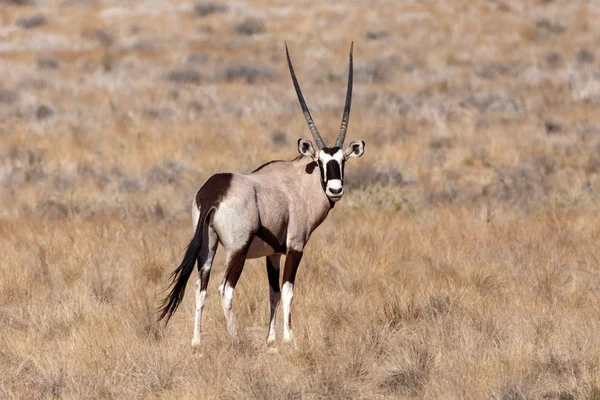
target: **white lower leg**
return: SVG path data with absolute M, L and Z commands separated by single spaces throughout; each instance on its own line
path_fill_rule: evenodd
M 232 301 L 234 292 L 234 288 L 227 282 L 224 286 L 222 293 L 222 306 L 223 310 L 227 323 L 229 333 L 233 336 L 237 336 L 237 329 L 234 318 L 232 308 Z
M 283 306 L 283 317 L 284 321 L 283 332 L 283 340 L 287 342 L 293 340 L 293 334 L 291 328 L 291 306 L 293 295 L 293 284 L 289 282 L 285 282 L 282 288 L 281 295 Z
M 227 273 L 227 268 L 224 275 L 225 276 L 221 282 L 221 283 L 218 288 L 218 292 L 219 296 L 223 297 L 223 291 L 225 286 Z
M 201 328 L 202 312 L 205 305 L 206 299 L 206 291 L 201 291 L 200 279 L 197 280 L 196 287 L 196 305 L 195 320 L 193 337 L 192 342 L 192 346 L 200 346 L 200 336 Z
M 279 303 L 281 296 L 281 292 L 276 292 L 270 287 L 270 319 L 269 332 L 267 340 L 267 343 L 273 343 L 276 339 L 276 319 L 277 307 Z

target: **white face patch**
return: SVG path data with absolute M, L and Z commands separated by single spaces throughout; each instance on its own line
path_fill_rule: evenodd
M 318 157 L 322 170 L 322 178 L 325 184 L 325 191 L 327 196 L 333 201 L 338 201 L 343 196 L 343 163 L 345 159 L 344 153 L 341 149 L 332 154 L 330 154 L 324 151 L 319 152 Z

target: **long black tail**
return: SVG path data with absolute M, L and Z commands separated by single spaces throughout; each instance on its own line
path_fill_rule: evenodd
M 196 261 L 201 250 L 203 241 L 203 235 L 207 218 L 213 211 L 215 207 L 202 207 L 195 233 L 190 243 L 187 248 L 182 262 L 170 275 L 171 280 L 170 284 L 171 290 L 167 297 L 163 300 L 162 307 L 158 310 L 159 314 L 158 320 L 160 321 L 166 317 L 166 324 L 168 322 L 180 304 L 184 296 L 187 283 L 196 263 Z

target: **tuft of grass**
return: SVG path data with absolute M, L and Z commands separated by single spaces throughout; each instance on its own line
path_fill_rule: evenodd
M 247 36 L 251 36 L 261 34 L 266 31 L 266 25 L 264 19 L 257 17 L 246 17 L 244 20 L 235 25 L 235 32 L 240 35 Z
M 37 28 L 44 25 L 48 23 L 47 17 L 43 14 L 37 14 L 27 17 L 22 17 L 17 20 L 16 23 L 18 26 L 24 29 L 32 29 Z
M 223 73 L 226 82 L 232 82 L 240 80 L 248 84 L 253 84 L 274 81 L 275 75 L 272 69 L 268 67 L 244 63 L 236 63 L 225 66 Z
M 226 12 L 228 9 L 228 7 L 222 4 L 216 2 L 208 1 L 203 1 L 195 4 L 194 7 L 194 12 L 196 16 L 201 17 L 206 17 L 213 14 Z
M 37 107 L 35 113 L 36 118 L 41 121 L 46 120 L 52 118 L 55 114 L 55 112 L 53 108 L 47 105 L 43 104 Z
M 202 79 L 200 72 L 198 70 L 190 68 L 184 69 L 177 69 L 172 71 L 167 74 L 167 80 L 175 83 L 190 84 L 190 83 L 197 84 L 201 83 Z

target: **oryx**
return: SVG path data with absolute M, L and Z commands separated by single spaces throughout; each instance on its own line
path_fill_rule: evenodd
M 316 151 L 310 140 L 300 139 L 298 143 L 299 157 L 289 161 L 272 161 L 247 174 L 218 173 L 208 178 L 197 193 L 193 201 L 192 212 L 195 233 L 185 253 L 182 263 L 172 273 L 171 289 L 160 310 L 160 319 L 169 319 L 176 310 L 182 300 L 187 282 L 197 260 L 198 264 L 199 278 L 196 284 L 196 310 L 192 346 L 199 346 L 202 313 L 206 299 L 206 291 L 213 261 L 219 242 L 226 251 L 226 269 L 219 291 L 229 333 L 235 336 L 237 330 L 232 310 L 232 302 L 234 291 L 246 259 L 265 257 L 270 289 L 270 321 L 267 344 L 276 340 L 275 320 L 278 303 L 282 298 L 284 325 L 283 335 L 286 342 L 293 339 L 291 328 L 291 305 L 296 272 L 302 257 L 304 248 L 313 232 L 324 220 L 337 201 L 343 196 L 344 163 L 351 157 L 363 156 L 365 143 L 361 141 L 353 141 L 346 150 L 342 149 L 348 125 L 352 95 L 353 70 L 352 45 L 350 49 L 348 86 L 340 131 L 334 146 L 327 147 L 317 130 L 298 84 L 286 44 L 286 55 L 290 73 L 300 105 L 317 146 Z M 286 256 L 283 274 L 283 285 L 280 292 L 279 274 L 281 254 Z

